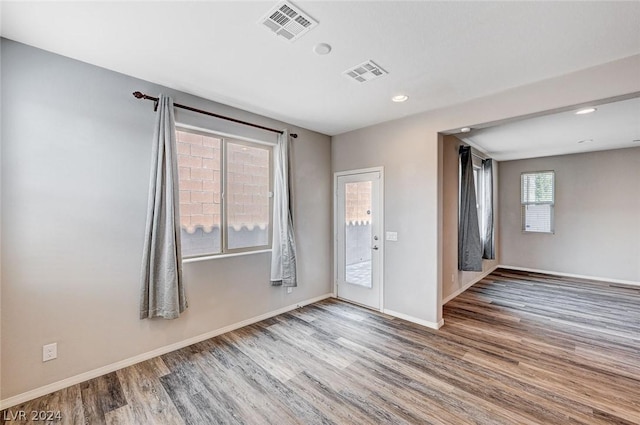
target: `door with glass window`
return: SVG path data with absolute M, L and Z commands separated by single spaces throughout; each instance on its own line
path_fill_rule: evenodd
M 361 305 L 379 310 L 381 309 L 381 262 L 383 243 L 381 235 L 382 225 L 382 198 L 381 171 L 355 172 L 336 173 L 336 279 L 338 297 Z

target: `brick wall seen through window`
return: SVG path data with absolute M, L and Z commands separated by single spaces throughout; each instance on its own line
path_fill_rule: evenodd
M 271 147 L 247 142 L 183 130 L 177 130 L 180 201 L 180 219 L 183 256 L 188 257 L 221 253 L 240 249 L 244 250 L 267 246 L 269 242 L 270 216 Z

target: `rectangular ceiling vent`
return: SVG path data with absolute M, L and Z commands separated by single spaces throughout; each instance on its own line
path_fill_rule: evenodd
M 342 73 L 358 82 L 364 82 L 372 80 L 383 76 L 387 74 L 387 72 L 371 60 L 370 60 L 347 70 Z
M 286 40 L 292 42 L 296 40 L 316 26 L 319 23 L 291 3 L 286 1 L 278 4 L 258 21 L 277 35 L 282 37 Z

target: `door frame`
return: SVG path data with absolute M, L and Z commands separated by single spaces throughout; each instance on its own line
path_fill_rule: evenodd
M 384 263 L 385 241 L 384 210 L 385 206 L 384 199 L 384 166 L 374 167 L 334 172 L 333 197 L 333 288 L 333 297 L 338 299 L 338 218 L 338 177 L 376 172 L 380 172 L 379 196 L 379 201 L 380 205 L 379 212 L 380 229 L 379 272 L 379 298 L 380 302 L 378 311 L 384 312 Z

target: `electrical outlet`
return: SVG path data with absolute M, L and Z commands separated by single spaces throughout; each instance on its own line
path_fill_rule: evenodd
M 292 289 L 294 288 L 288 287 L 287 290 L 287 294 L 288 294 L 292 293 Z
M 53 344 L 48 344 L 43 346 L 43 362 L 49 361 L 57 358 L 57 343 L 51 343 Z

